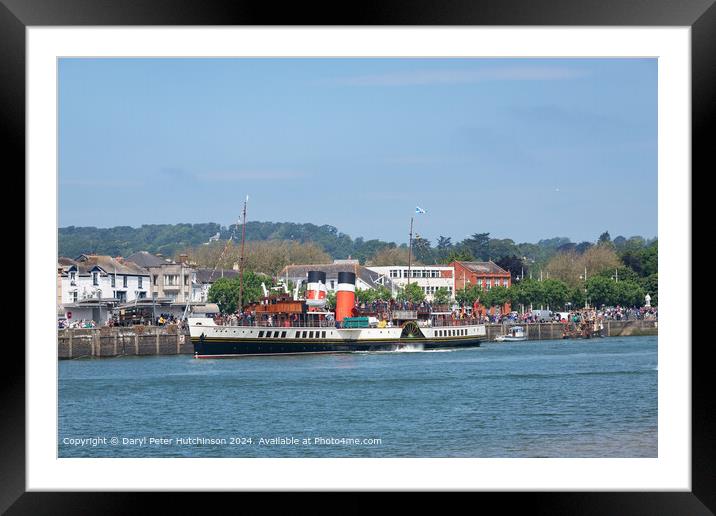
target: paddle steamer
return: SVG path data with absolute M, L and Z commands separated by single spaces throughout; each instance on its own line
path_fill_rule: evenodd
M 434 310 L 428 305 L 414 306 L 405 309 L 399 304 L 375 303 L 361 309 L 355 306 L 355 274 L 351 272 L 339 272 L 335 311 L 325 311 L 326 295 L 325 272 L 313 271 L 308 273 L 305 299 L 294 299 L 290 294 L 268 297 L 247 307 L 243 313 L 248 315 L 232 322 L 205 317 L 189 317 L 189 328 L 196 358 L 214 358 L 253 355 L 303 354 L 308 353 L 337 353 L 375 351 L 398 351 L 402 349 L 424 349 L 470 347 L 479 346 L 486 337 L 485 326 L 468 320 L 454 318 L 451 312 Z

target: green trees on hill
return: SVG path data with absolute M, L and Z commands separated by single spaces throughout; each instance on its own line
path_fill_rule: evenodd
M 658 240 L 645 240 L 640 236 L 610 238 L 609 231 L 603 231 L 595 242 L 574 243 L 564 237 L 544 239 L 534 243 L 516 243 L 510 239 L 491 238 L 488 232 L 477 232 L 461 241 L 453 242 L 450 236 L 439 235 L 434 247 L 427 238 L 415 235 L 411 263 L 428 265 L 455 261 L 492 260 L 512 274 L 513 286 L 524 289 L 513 292 L 515 296 L 527 296 L 533 304 L 583 303 L 585 267 L 588 278 L 601 277 L 620 284 L 617 293 L 605 293 L 602 281 L 593 283 L 594 294 L 601 299 L 635 300 L 640 291 L 651 296 L 653 306 L 658 304 Z M 179 253 L 186 253 L 201 266 L 231 268 L 238 259 L 238 244 L 242 227 L 233 225 L 228 228 L 215 223 L 143 225 L 137 228 L 122 226 L 112 228 L 72 227 L 59 228 L 59 255 L 73 258 L 85 252 L 124 257 L 141 250 L 176 258 Z M 398 244 L 374 239 L 352 238 L 329 225 L 250 221 L 246 225 L 247 242 L 245 264 L 248 270 L 275 275 L 287 264 L 312 263 L 327 263 L 334 259 L 356 258 L 363 264 L 382 265 L 408 265 L 407 243 Z M 557 280 L 565 285 L 544 287 L 551 293 L 546 294 L 525 281 L 516 282 L 522 274 L 539 278 L 540 272 L 545 280 Z M 475 292 L 462 292 L 461 296 L 466 299 L 481 295 Z M 220 241 L 208 242 L 217 232 Z

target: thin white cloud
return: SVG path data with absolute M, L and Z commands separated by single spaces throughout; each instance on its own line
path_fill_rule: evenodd
M 340 84 L 362 86 L 398 86 L 419 85 L 466 84 L 490 81 L 548 81 L 573 79 L 583 77 L 587 75 L 586 71 L 557 66 L 536 66 L 525 65 L 521 66 L 483 68 L 478 70 L 453 69 L 433 70 L 418 70 L 338 78 L 336 81 Z

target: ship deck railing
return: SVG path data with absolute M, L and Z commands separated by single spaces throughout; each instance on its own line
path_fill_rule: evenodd
M 215 321 L 216 326 L 247 327 L 274 328 L 316 327 L 323 328 L 343 328 L 342 323 L 331 320 L 317 320 L 312 318 L 310 319 L 302 319 L 295 321 L 285 321 L 280 323 L 264 321 L 248 321 L 244 320 L 234 321 Z M 432 327 L 448 327 L 478 325 L 482 323 L 475 319 L 445 319 L 435 318 L 433 319 L 415 321 L 421 326 Z

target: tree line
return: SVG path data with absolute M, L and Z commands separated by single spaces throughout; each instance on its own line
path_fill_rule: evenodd
M 485 307 L 502 306 L 507 303 L 530 308 L 548 307 L 553 310 L 567 310 L 584 306 L 643 306 L 646 294 L 650 294 L 652 306 L 658 306 L 658 240 L 647 241 L 639 237 L 612 240 L 605 231 L 594 244 L 580 247 L 562 246 L 546 263 L 535 265 L 513 255 L 496 263 L 512 263 L 511 272 L 520 271 L 513 278 L 511 287 L 496 286 L 488 290 L 474 284 L 455 291 L 455 299 L 461 306 L 472 306 L 476 301 Z M 245 253 L 245 300 L 249 302 L 258 301 L 263 295 L 259 284 L 263 281 L 269 289 L 286 263 L 330 263 L 331 257 L 316 245 L 282 241 L 274 242 L 250 242 Z M 235 311 L 239 285 L 238 278 L 221 278 L 210 289 L 210 301 L 218 302 L 223 311 Z M 238 245 L 217 243 L 198 249 L 206 255 L 194 254 L 193 258 L 208 263 L 219 261 L 228 267 L 237 257 Z M 396 299 L 418 303 L 426 299 L 423 291 L 415 282 L 397 291 Z M 358 301 L 367 303 L 381 299 L 388 300 L 391 296 L 389 289 L 381 288 L 356 292 Z M 441 288 L 433 295 L 434 303 L 443 304 L 449 301 L 450 295 L 447 289 Z M 460 258 L 474 259 L 471 254 Z M 329 307 L 333 298 L 329 294 Z M 375 254 L 379 258 L 384 251 Z

